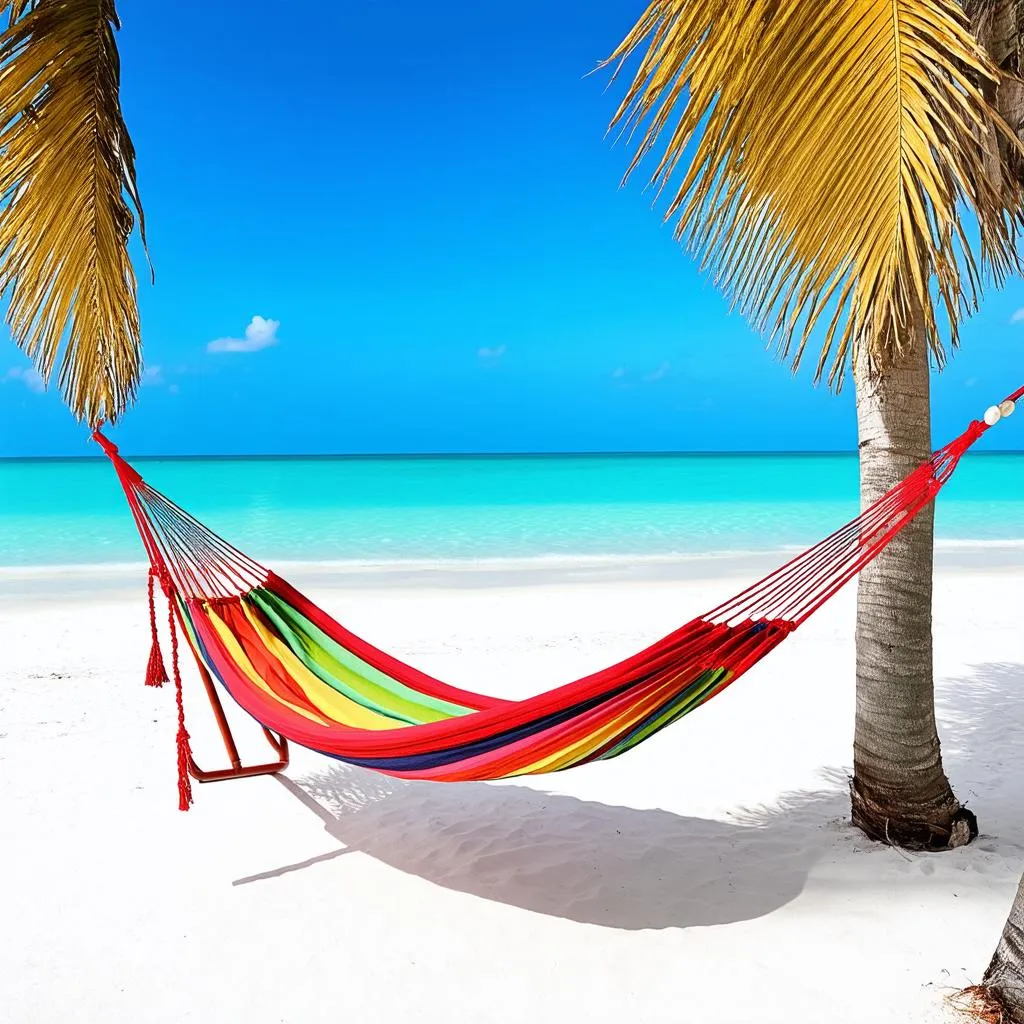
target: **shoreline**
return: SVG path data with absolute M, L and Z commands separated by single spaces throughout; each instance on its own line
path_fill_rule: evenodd
M 670 555 L 547 555 L 525 558 L 399 559 L 374 561 L 352 560 L 283 560 L 270 563 L 281 575 L 321 589 L 482 589 L 579 584 L 638 583 L 676 583 L 714 579 L 752 579 L 773 571 L 803 549 L 793 546 L 766 549 Z M 148 567 L 142 560 L 129 562 L 52 565 L 0 566 L 0 602 L 39 600 L 136 590 Z M 946 573 L 1016 573 L 1024 569 L 1024 540 L 984 541 L 937 540 L 935 547 L 935 571 Z

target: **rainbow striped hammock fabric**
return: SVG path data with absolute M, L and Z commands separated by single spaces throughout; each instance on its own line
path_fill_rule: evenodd
M 158 683 L 167 677 L 158 644 L 153 595 L 156 582 L 168 598 L 179 712 L 178 744 L 180 804 L 184 810 L 192 800 L 187 771 L 192 763 L 182 706 L 177 636 L 182 633 L 213 696 L 213 680 L 266 729 L 283 738 L 345 762 L 404 778 L 440 781 L 487 780 L 558 771 L 623 754 L 720 693 L 777 646 L 867 564 L 937 495 L 968 448 L 1024 394 L 1024 387 L 999 407 L 995 407 L 852 521 L 733 598 L 616 665 L 525 700 L 511 701 L 454 688 L 400 661 L 351 633 L 288 583 L 236 549 L 146 483 L 98 430 L 94 434 L 116 469 L 150 560 L 150 603 L 153 643 L 147 682 Z

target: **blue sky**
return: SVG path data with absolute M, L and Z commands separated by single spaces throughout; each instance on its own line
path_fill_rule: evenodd
M 673 242 L 639 177 L 620 190 L 627 152 L 604 135 L 622 86 L 605 89 L 607 75 L 584 76 L 616 44 L 644 7 L 642 0 L 480 2 L 311 4 L 295 25 L 264 0 L 123 4 L 123 103 L 139 154 L 139 171 L 157 280 L 139 284 L 148 381 L 116 435 L 125 450 L 138 453 L 221 453 L 618 450 L 838 450 L 856 445 L 851 393 L 836 397 L 778 362 Z M 935 436 L 941 441 L 1019 383 L 1024 284 L 1014 281 L 964 327 L 964 347 L 935 385 Z M 0 455 L 80 455 L 92 450 L 54 391 L 40 394 L 24 359 L 9 342 L 0 351 Z M 985 443 L 1024 449 L 1024 437 L 1009 426 Z

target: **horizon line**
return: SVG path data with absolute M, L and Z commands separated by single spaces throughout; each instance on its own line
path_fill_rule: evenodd
M 562 451 L 536 451 L 382 452 L 328 453 L 144 454 L 123 456 L 130 461 L 230 461 L 341 460 L 465 460 L 473 459 L 647 457 L 815 457 L 859 454 L 857 448 L 849 449 L 795 450 L 685 450 L 662 449 Z M 0 456 L 0 462 L 15 463 L 46 462 L 106 462 L 108 457 L 101 453 L 89 455 L 52 455 Z M 1024 449 L 1000 449 L 993 451 L 977 451 L 968 454 L 975 456 L 1024 455 Z

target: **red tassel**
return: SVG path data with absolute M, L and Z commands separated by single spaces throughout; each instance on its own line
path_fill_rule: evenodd
M 168 605 L 169 626 L 172 650 L 172 668 L 176 693 L 176 700 L 178 716 L 178 728 L 176 740 L 177 747 L 179 810 L 187 811 L 193 802 L 189 769 L 191 758 L 189 735 L 186 729 L 184 712 L 182 686 L 179 663 L 177 633 L 173 605 L 169 598 Z
M 159 687 L 169 680 L 160 648 L 156 620 L 154 593 L 154 572 L 151 568 L 148 579 L 148 595 L 152 641 L 145 679 L 145 685 Z
M 186 812 L 193 803 L 190 777 L 188 767 L 191 757 L 191 753 L 189 741 L 189 734 L 181 723 L 177 736 L 179 809 Z
M 153 643 L 151 650 L 146 674 L 145 683 L 147 686 L 160 687 L 169 680 L 167 674 L 160 649 L 157 643 Z

